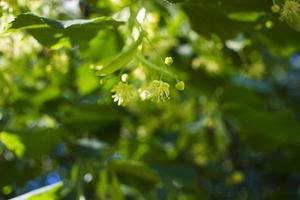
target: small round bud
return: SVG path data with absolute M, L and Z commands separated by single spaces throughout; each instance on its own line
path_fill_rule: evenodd
M 183 91 L 185 88 L 185 83 L 182 81 L 180 81 L 176 83 L 175 88 L 180 91 Z
M 165 60 L 165 64 L 170 66 L 170 65 L 174 64 L 172 63 L 174 62 L 172 57 L 166 57 Z
M 128 74 L 123 74 L 121 77 L 122 82 L 127 82 L 129 77 L 128 78 Z
M 265 24 L 265 27 L 269 29 L 271 29 L 273 26 L 274 25 L 272 21 L 268 20 Z
M 279 13 L 281 9 L 280 6 L 275 4 L 275 5 L 272 6 L 271 9 L 273 13 Z
M 232 173 L 230 177 L 230 178 L 232 182 L 232 183 L 237 184 L 239 184 L 245 181 L 245 176 L 242 172 L 238 171 L 236 171 Z

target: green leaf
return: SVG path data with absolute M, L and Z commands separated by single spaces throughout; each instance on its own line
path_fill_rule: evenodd
M 99 174 L 99 179 L 97 188 L 97 192 L 98 196 L 102 199 L 105 199 L 106 197 L 108 186 L 108 172 L 106 170 L 102 170 Z
M 244 32 L 251 33 L 259 39 L 261 43 L 267 44 L 272 49 L 277 48 L 276 51 L 287 52 L 288 48 L 294 47 L 298 49 L 299 43 L 299 32 L 296 32 L 298 26 L 296 25 L 290 28 L 287 23 L 280 20 L 280 16 L 272 14 L 271 9 L 273 4 L 272 1 L 264 0 L 190 0 L 182 3 L 185 12 L 189 18 L 193 29 L 198 33 L 208 38 L 213 34 L 215 34 L 223 40 L 231 39 Z M 272 27 L 268 29 L 265 25 L 266 21 L 272 22 Z
M 62 139 L 66 133 L 63 129 L 58 129 L 51 128 L 47 129 L 35 129 L 19 130 L 18 136 L 19 136 L 23 144 L 25 145 L 26 149 L 25 155 L 30 157 L 37 158 L 38 158 L 53 151 L 54 147 L 59 143 L 62 142 Z
M 210 10 L 220 11 L 224 13 L 232 12 L 259 11 L 267 11 L 269 12 L 272 5 L 273 5 L 272 1 L 264 0 L 190 0 L 184 3 L 184 5 L 189 7 L 193 6 L 196 8 L 206 8 Z
M 26 30 L 36 39 L 42 44 L 48 46 L 54 45 L 63 38 L 69 38 L 72 44 L 79 44 L 88 40 L 92 38 L 97 34 L 99 30 L 112 26 L 114 27 L 118 26 L 122 24 L 122 22 L 117 21 L 109 17 L 101 17 L 93 19 L 85 20 L 87 19 L 81 19 L 62 21 L 55 20 L 37 16 L 33 14 L 29 13 L 25 13 L 17 16 L 10 24 L 8 30 Z
M 171 3 L 180 3 L 185 1 L 187 0 L 165 0 Z
M 108 64 L 104 66 L 98 71 L 97 70 L 97 75 L 101 76 L 105 76 L 110 74 L 122 68 L 122 67 L 126 67 L 130 61 L 134 58 L 137 52 L 139 46 L 142 42 L 144 37 L 144 33 L 141 33 L 138 39 L 126 49 L 110 61 L 109 64 Z
M 264 12 L 232 12 L 234 13 L 229 13 L 228 16 L 229 19 L 238 21 L 247 22 L 254 22 L 258 20 L 259 18 L 260 17 L 264 15 Z
M 59 189 L 61 189 L 61 188 L 63 184 L 64 183 L 60 182 L 47 186 L 34 190 L 30 192 L 14 198 L 10 200 L 19 200 L 23 199 L 32 200 L 38 200 L 53 199 L 53 200 L 57 199 L 57 195 L 56 195 Z
M 157 184 L 159 180 L 159 176 L 157 172 L 140 162 L 125 160 L 113 160 L 109 165 L 109 169 L 112 169 L 118 176 L 122 182 L 126 184 L 131 185 L 143 191 L 151 190 Z
M 250 90 L 238 87 L 228 87 L 222 99 L 222 112 L 230 119 L 234 119 L 234 122 L 240 134 L 241 141 L 257 150 L 264 151 L 270 151 L 282 146 L 300 142 L 300 137 L 298 133 L 300 132 L 300 125 L 296 118 L 290 110 L 283 110 L 273 111 L 265 108 L 264 102 L 259 98 Z M 261 138 L 258 141 L 257 138 Z
M 177 164 L 162 165 L 160 164 L 156 165 L 155 168 L 159 173 L 161 176 L 162 182 L 169 188 L 174 188 L 174 182 L 175 182 L 180 185 L 186 189 L 195 190 L 199 189 L 199 187 L 197 181 L 199 178 L 196 168 L 191 165 L 187 164 L 181 164 L 177 163 Z
M 90 93 L 99 87 L 99 82 L 97 78 L 89 67 L 85 65 L 86 66 L 82 66 L 78 67 L 76 72 L 77 78 L 76 83 L 77 81 L 78 88 L 81 95 L 86 95 Z
M 121 189 L 121 185 L 117 176 L 113 171 L 112 174 L 112 199 L 115 200 L 122 200 L 124 199 Z
M 184 10 L 189 17 L 194 30 L 203 35 L 208 37 L 212 34 L 216 34 L 223 39 L 227 39 L 236 36 L 239 32 L 254 28 L 259 17 L 266 12 L 269 12 L 269 8 L 272 6 L 272 2 L 261 0 L 191 0 L 183 3 Z M 236 14 L 238 13 L 242 13 L 242 17 L 238 20 Z M 253 13 L 257 13 L 254 16 Z
M 19 136 L 18 135 L 6 132 L 0 132 L 0 142 L 4 144 L 7 148 L 8 149 L 13 152 L 19 157 L 20 157 L 24 154 L 25 150 L 25 146 L 21 141 Z
M 61 94 L 61 92 L 58 87 L 52 86 L 54 87 L 48 87 L 38 93 L 32 97 L 32 101 L 35 105 L 39 106 L 46 102 L 56 98 L 60 96 Z
M 142 64 L 143 64 L 152 70 L 154 70 L 158 72 L 166 75 L 167 76 L 171 77 L 175 79 L 177 79 L 177 78 L 176 74 L 171 72 L 168 68 L 160 67 L 143 57 L 144 56 L 139 53 L 138 52 L 137 57 Z

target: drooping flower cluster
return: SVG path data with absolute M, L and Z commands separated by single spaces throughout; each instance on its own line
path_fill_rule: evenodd
M 140 92 L 140 97 L 142 100 L 146 100 L 149 99 L 153 101 L 159 102 L 163 102 L 169 99 L 170 97 L 169 84 L 160 80 L 155 80 L 151 82 L 148 87 Z
M 281 9 L 279 5 L 276 4 L 272 6 L 271 9 L 273 13 L 279 13 Z
M 281 20 L 283 20 L 289 23 L 292 23 L 295 19 L 296 17 L 300 16 L 300 5 L 299 0 L 286 0 L 284 4 L 282 9 L 281 16 Z
M 133 98 L 139 96 L 142 101 L 148 100 L 158 102 L 156 103 L 164 102 L 170 98 L 170 86 L 168 83 L 161 80 L 154 80 L 146 84 L 144 84 L 138 89 L 132 85 L 128 84 L 129 78 L 129 74 L 123 74 L 121 77 L 121 81 L 116 85 L 112 88 L 111 92 L 113 93 L 112 97 L 114 100 L 114 102 L 117 102 L 118 106 L 127 106 Z M 179 91 L 183 91 L 185 88 L 185 82 L 178 80 L 176 76 L 170 76 L 176 80 L 175 88 Z M 171 66 L 173 62 L 173 57 L 165 57 L 165 65 Z M 163 74 L 170 75 L 170 73 L 166 70 L 158 70 L 162 73 L 161 78 Z M 154 64 L 150 64 L 146 60 L 147 66 L 153 67 Z M 153 69 L 157 69 L 156 65 Z M 141 80 L 145 81 L 145 77 Z
M 114 102 L 117 102 L 118 106 L 127 106 L 130 101 L 133 97 L 134 93 L 133 92 L 133 87 L 126 83 L 120 82 L 112 88 L 111 92 L 113 92 L 112 98 L 114 99 Z

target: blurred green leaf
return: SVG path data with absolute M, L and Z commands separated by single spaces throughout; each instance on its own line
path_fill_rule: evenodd
M 112 174 L 112 183 L 111 181 L 112 189 L 112 199 L 115 200 L 122 200 L 124 199 L 123 194 L 121 189 L 121 185 L 116 174 L 113 171 Z
M 130 63 L 135 56 L 138 50 L 139 45 L 142 43 L 144 37 L 144 33 L 140 33 L 140 35 L 138 39 L 132 44 L 125 49 L 118 55 L 114 58 L 106 65 L 102 66 L 102 68 L 101 69 L 97 71 L 97 75 L 101 76 L 105 76 L 110 74 L 124 67 Z
M 99 82 L 98 80 L 91 69 L 87 66 L 82 66 L 78 68 L 77 69 L 77 84 L 81 95 L 86 95 L 93 91 L 97 88 L 99 87 Z
M 117 27 L 123 23 L 116 21 L 109 17 L 102 17 L 88 20 L 84 19 L 80 19 L 63 21 L 59 21 L 42 17 L 40 17 L 30 13 L 25 13 L 17 16 L 10 24 L 9 30 L 27 30 L 34 38 L 38 40 L 41 44 L 49 46 L 56 44 L 60 40 L 65 37 L 70 39 L 73 44 L 78 44 L 84 41 L 88 41 L 97 34 L 99 30 L 110 27 Z
M 185 1 L 187 0 L 164 0 L 169 2 L 172 3 L 180 3 Z
M 259 150 L 269 151 L 283 145 L 295 143 L 300 143 L 300 125 L 293 113 L 289 111 L 271 111 L 264 108 L 264 101 L 253 94 L 250 90 L 238 87 L 232 87 L 227 90 L 222 99 L 223 103 L 223 111 L 226 116 L 230 118 L 235 118 L 236 126 L 239 127 L 238 131 L 239 131 L 243 140 L 253 147 Z M 257 141 L 258 136 L 261 139 Z
M 30 157 L 37 158 L 38 158 L 47 154 L 51 153 L 54 149 L 54 148 L 58 143 L 62 142 L 67 132 L 66 131 L 61 129 L 50 128 L 48 129 L 30 129 L 24 130 L 20 133 L 18 135 L 20 138 L 26 149 L 25 155 Z
M 20 200 L 24 199 L 29 200 L 43 200 L 50 199 L 52 200 L 59 199 L 57 196 L 57 192 L 60 190 L 64 183 L 60 182 L 58 183 L 57 183 L 37 189 L 23 195 L 16 197 L 10 200 Z
M 198 186 L 197 180 L 200 179 L 200 178 L 196 170 L 192 165 L 186 164 L 182 164 L 178 163 L 180 164 L 164 165 L 156 165 L 155 168 L 159 173 L 165 185 L 169 188 L 177 188 L 175 189 L 183 188 L 187 190 L 197 190 Z
M 16 134 L 6 132 L 2 131 L 4 132 L 0 132 L 0 142 L 4 144 L 7 148 L 8 149 L 13 152 L 19 157 L 23 156 L 24 153 L 26 149 L 25 145 L 24 145 L 20 139 L 20 137 Z
M 98 195 L 101 199 L 105 199 L 106 197 L 106 196 L 108 189 L 108 172 L 106 170 L 102 170 L 99 174 L 99 180 L 97 185 L 98 185 L 97 189 L 97 193 Z
M 247 22 L 254 22 L 258 20 L 259 18 L 260 17 L 264 15 L 264 13 L 262 12 L 232 12 L 234 13 L 229 13 L 228 16 L 229 19 L 238 21 Z
M 144 164 L 140 162 L 133 161 L 127 160 L 129 161 L 123 160 L 115 160 L 110 163 L 109 164 L 108 168 L 114 171 L 118 176 L 122 182 L 126 184 L 131 185 L 144 191 L 145 190 L 151 190 L 158 183 L 160 179 L 158 173 Z
M 300 66 L 298 21 L 280 20 L 283 10 L 290 12 L 294 7 L 283 7 L 285 0 L 276 0 L 277 12 L 272 12 L 273 0 L 164 0 L 148 1 L 126 0 L 119 1 L 99 0 L 59 1 L 3 0 L 0 4 L 1 21 L 0 66 L 0 199 L 10 199 L 18 195 L 35 189 L 61 179 L 65 179 L 63 191 L 56 193 L 41 192 L 32 199 L 153 199 L 163 200 L 184 199 L 188 200 L 209 199 L 297 199 L 299 187 L 300 115 Z M 121 92 L 127 95 L 127 89 L 112 95 L 111 90 L 120 79 L 130 86 L 130 102 L 127 107 L 119 107 L 112 101 L 122 98 Z M 141 100 L 140 96 L 157 92 L 161 95 L 168 94 L 171 98 L 165 102 L 158 103 Z M 161 80 L 168 84 L 168 89 L 162 89 L 159 85 L 151 87 L 154 80 Z M 243 181 L 232 181 L 232 175 L 240 171 Z M 182 92 L 175 89 L 179 82 L 184 82 L 186 86 Z M 173 64 L 165 67 L 164 59 L 172 56 Z M 287 1 L 293 5 L 298 5 L 297 1 Z M 37 14 L 21 13 L 27 11 Z

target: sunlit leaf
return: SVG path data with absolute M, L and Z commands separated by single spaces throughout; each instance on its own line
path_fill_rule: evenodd
M 122 200 L 124 199 L 123 194 L 121 189 L 121 185 L 116 174 L 113 171 L 112 175 L 112 179 L 111 183 L 112 187 L 112 199 L 117 200 Z
M 118 26 L 123 23 L 116 21 L 109 17 L 103 17 L 92 19 L 81 19 L 62 21 L 55 20 L 42 17 L 29 13 L 25 13 L 17 16 L 10 24 L 9 30 L 26 30 L 36 39 L 43 45 L 54 45 L 63 38 L 69 38 L 73 44 L 80 44 L 81 42 L 90 40 L 93 37 L 102 29 L 110 27 L 114 27 Z
M 132 185 L 143 190 L 149 190 L 151 189 L 158 183 L 159 179 L 158 173 L 154 170 L 150 168 L 142 163 L 138 162 L 121 160 L 113 160 L 109 165 L 109 169 L 112 169 L 119 176 L 121 181 L 130 185 Z
M 127 64 L 131 62 L 134 57 L 135 57 L 139 46 L 142 42 L 145 34 L 141 33 L 138 39 L 132 44 L 128 47 L 126 47 L 126 49 L 114 58 L 106 65 L 102 66 L 102 68 L 96 73 L 100 76 L 103 76 L 108 75 L 124 67 L 126 67 Z
M 22 195 L 14 198 L 10 200 L 25 200 L 23 199 L 30 200 L 40 200 L 51 199 L 53 200 L 58 199 L 56 194 L 61 188 L 63 184 L 64 183 L 60 182 L 47 186 L 43 187 L 25 194 Z
M 24 153 L 26 149 L 25 145 L 24 145 L 20 139 L 20 137 L 16 134 L 5 132 L 0 132 L 0 142 L 4 144 L 7 148 L 8 149 L 13 152 L 19 157 L 21 157 Z

